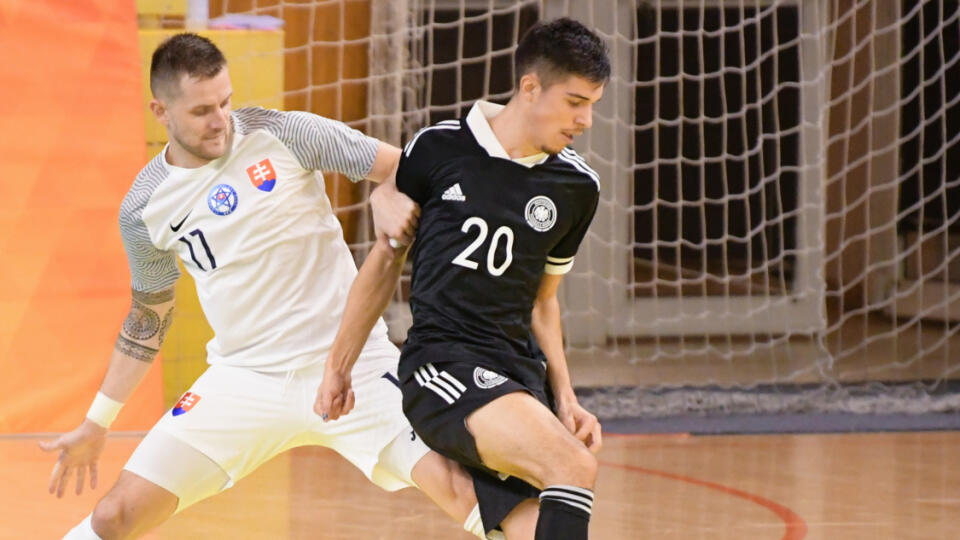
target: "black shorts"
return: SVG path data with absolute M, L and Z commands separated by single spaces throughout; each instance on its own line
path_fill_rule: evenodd
M 518 478 L 510 477 L 504 479 L 495 471 L 488 468 L 481 462 L 474 439 L 465 424 L 466 419 L 473 411 L 506 394 L 521 391 L 530 394 L 549 407 L 546 395 L 542 390 L 532 389 L 485 367 L 465 360 L 423 365 L 400 384 L 403 397 L 403 409 L 413 428 L 428 446 L 439 453 L 466 466 L 473 478 L 484 529 L 488 532 L 498 527 L 505 517 L 525 499 L 538 497 L 540 490 Z

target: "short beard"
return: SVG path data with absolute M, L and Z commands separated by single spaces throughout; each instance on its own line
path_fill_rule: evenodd
M 541 146 L 540 151 L 547 154 L 552 156 L 558 154 L 563 151 L 566 147 L 566 146 L 563 147 L 558 150 L 554 150 L 545 146 Z
M 221 157 L 229 151 L 232 140 L 232 129 L 228 127 L 228 131 L 226 137 L 224 152 L 219 155 L 210 155 L 205 153 L 198 147 L 189 146 L 177 137 L 173 137 L 181 147 L 194 156 L 203 160 L 212 161 Z

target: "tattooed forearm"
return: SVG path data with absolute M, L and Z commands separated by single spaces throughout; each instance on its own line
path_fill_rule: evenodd
M 158 338 L 160 344 L 162 344 L 165 338 L 166 334 L 170 327 L 173 321 L 174 311 L 173 307 L 167 311 L 160 326 Z
M 127 338 L 122 335 L 118 335 L 118 338 L 115 344 L 115 349 L 124 354 L 131 357 L 144 362 L 152 362 L 157 354 L 158 350 L 138 343 Z
M 173 311 L 174 287 L 151 293 L 132 290 L 132 303 L 127 317 L 123 322 L 122 328 L 115 345 L 115 349 L 123 354 L 145 362 L 151 362 L 156 355 L 166 333 L 172 323 Z
M 123 324 L 123 331 L 130 337 L 136 340 L 141 341 L 148 340 L 157 334 L 160 328 L 160 317 L 152 308 L 134 299 L 127 317 Z
M 174 288 L 171 287 L 167 289 L 155 292 L 144 292 L 133 290 L 132 291 L 134 301 L 149 305 L 154 305 L 172 301 L 174 297 Z

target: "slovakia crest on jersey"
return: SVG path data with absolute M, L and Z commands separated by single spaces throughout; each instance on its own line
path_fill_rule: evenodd
M 231 186 L 227 184 L 218 184 L 211 189 L 208 195 L 208 206 L 212 212 L 223 217 L 233 212 L 237 208 L 238 199 L 236 190 Z
M 258 163 L 247 168 L 246 171 L 251 181 L 256 188 L 265 192 L 271 192 L 276 183 L 276 172 L 269 159 L 264 159 Z
M 179 416 L 191 410 L 200 400 L 202 398 L 198 395 L 191 392 L 187 392 L 179 400 L 172 410 L 172 416 Z

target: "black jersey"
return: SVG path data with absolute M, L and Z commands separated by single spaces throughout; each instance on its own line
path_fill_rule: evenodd
M 530 167 L 508 159 L 490 129 L 479 103 L 465 119 L 446 121 L 420 131 L 403 150 L 397 175 L 397 186 L 421 206 L 420 224 L 412 254 L 413 269 L 411 299 L 413 321 L 400 363 L 400 377 L 408 376 L 421 364 L 458 360 L 452 349 L 489 359 L 488 365 L 531 385 L 543 380 L 543 368 L 531 342 L 530 322 L 533 304 L 544 272 L 566 274 L 594 215 L 599 197 L 598 177 L 571 148 Z M 450 345 L 450 354 L 441 357 L 412 354 L 431 345 Z M 493 106 L 483 103 L 488 113 Z

